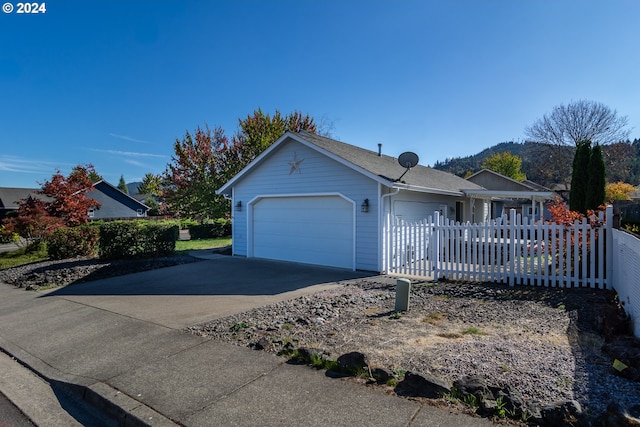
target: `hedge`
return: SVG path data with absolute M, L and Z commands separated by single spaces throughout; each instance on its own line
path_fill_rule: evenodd
M 188 226 L 190 236 L 192 240 L 201 239 L 226 237 L 231 235 L 231 220 L 222 218 L 207 223 Z
M 178 238 L 180 228 L 176 225 L 135 221 L 115 221 L 100 225 L 100 232 L 99 257 L 105 259 L 130 258 L 142 258 L 172 255 L 175 250 L 175 243 Z
M 89 225 L 85 225 L 69 228 L 66 227 L 57 229 L 53 233 L 47 240 L 47 248 L 48 256 L 52 259 L 63 259 L 84 256 L 95 256 L 98 251 L 98 243 L 100 232 L 98 227 Z

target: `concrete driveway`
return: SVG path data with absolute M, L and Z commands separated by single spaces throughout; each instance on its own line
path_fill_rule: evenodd
M 245 311 L 257 307 L 339 286 L 338 283 L 375 275 L 374 273 L 357 272 L 340 269 L 285 262 L 224 256 L 219 255 L 212 258 L 198 262 L 68 286 L 42 294 L 41 299 L 54 296 L 122 315 L 172 328 L 177 329 Z

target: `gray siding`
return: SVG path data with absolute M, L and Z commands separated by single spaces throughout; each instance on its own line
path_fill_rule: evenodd
M 102 185 L 98 184 L 95 189 L 87 194 L 87 197 L 97 200 L 102 205 L 94 211 L 94 215 L 89 219 L 131 218 L 146 216 L 146 212 L 139 203 L 120 192 L 106 185 Z M 138 214 L 138 209 L 142 209 L 143 215 Z
M 463 202 L 463 221 L 470 221 L 470 202 L 468 198 L 414 192 L 410 191 L 401 191 L 396 195 L 390 197 L 390 202 L 385 204 L 385 217 L 390 214 L 394 217 L 400 218 L 406 221 L 411 222 L 419 221 L 433 216 L 434 212 L 438 210 L 448 218 L 455 220 L 455 214 L 456 202 Z M 481 201 L 476 201 L 476 210 L 478 206 Z M 446 212 L 443 208 L 446 207 Z
M 355 218 L 356 230 L 356 269 L 379 271 L 378 226 L 378 186 L 376 182 L 329 158 L 299 143 L 291 141 L 282 145 L 250 173 L 238 182 L 233 189 L 233 206 L 240 200 L 243 209 L 239 212 L 233 207 L 233 250 L 236 255 L 247 255 L 248 205 L 256 197 L 272 195 L 302 195 L 339 193 L 354 201 L 356 206 Z M 303 159 L 300 165 L 300 173 L 296 171 L 290 173 L 291 168 L 289 164 L 294 159 L 294 152 L 298 160 Z M 364 214 L 359 208 L 365 199 L 369 199 L 369 212 Z

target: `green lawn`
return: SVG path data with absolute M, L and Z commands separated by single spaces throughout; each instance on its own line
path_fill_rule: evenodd
M 24 247 L 16 250 L 15 251 L 0 253 L 0 270 L 34 262 L 43 261 L 48 259 L 46 247 L 42 246 L 39 249 L 35 250 Z
M 201 239 L 196 240 L 178 241 L 176 243 L 176 254 L 188 254 L 188 252 L 194 250 L 207 249 L 218 248 L 227 246 L 231 245 L 231 237 L 227 237 L 223 238 Z
M 48 256 L 46 248 L 42 248 L 36 251 L 31 250 L 27 252 L 26 248 L 22 248 L 10 252 L 0 253 L 0 270 L 9 268 L 20 265 L 47 260 Z M 231 245 L 231 237 L 222 238 L 204 239 L 184 241 L 177 241 L 175 253 L 185 255 L 190 251 L 194 250 L 218 248 Z

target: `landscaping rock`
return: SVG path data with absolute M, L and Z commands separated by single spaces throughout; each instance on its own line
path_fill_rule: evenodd
M 268 348 L 271 344 L 271 342 L 267 339 L 265 337 L 261 337 L 257 342 L 253 343 L 252 348 L 256 350 L 263 350 L 268 349 Z
M 378 384 L 387 384 L 390 379 L 394 378 L 394 377 L 393 373 L 389 370 L 384 368 L 376 368 L 371 371 L 372 376 Z
M 556 427 L 573 427 L 589 425 L 587 421 L 582 419 L 582 410 L 580 404 L 574 400 L 567 400 L 569 401 L 557 402 L 542 408 L 542 416 L 545 426 Z
M 338 366 L 340 370 L 344 372 L 353 374 L 367 370 L 369 366 L 368 360 L 365 354 L 358 352 L 351 352 L 341 355 L 337 360 Z
M 636 427 L 640 426 L 640 405 L 636 405 L 627 410 L 617 403 L 611 402 L 607 407 L 604 423 L 605 427 Z
M 311 362 L 314 356 L 320 357 L 324 357 L 324 352 L 320 349 L 314 348 L 301 347 L 297 349 L 297 355 L 300 362 L 309 363 Z
M 399 383 L 395 389 L 395 391 L 398 395 L 431 398 L 437 398 L 451 391 L 451 386 L 441 379 L 431 374 L 415 374 L 411 372 L 406 372 L 404 379 Z
M 488 399 L 493 399 L 495 398 L 493 394 L 489 389 L 486 378 L 479 376 L 465 376 L 453 382 L 453 387 L 464 396 L 473 395 L 480 401 Z

